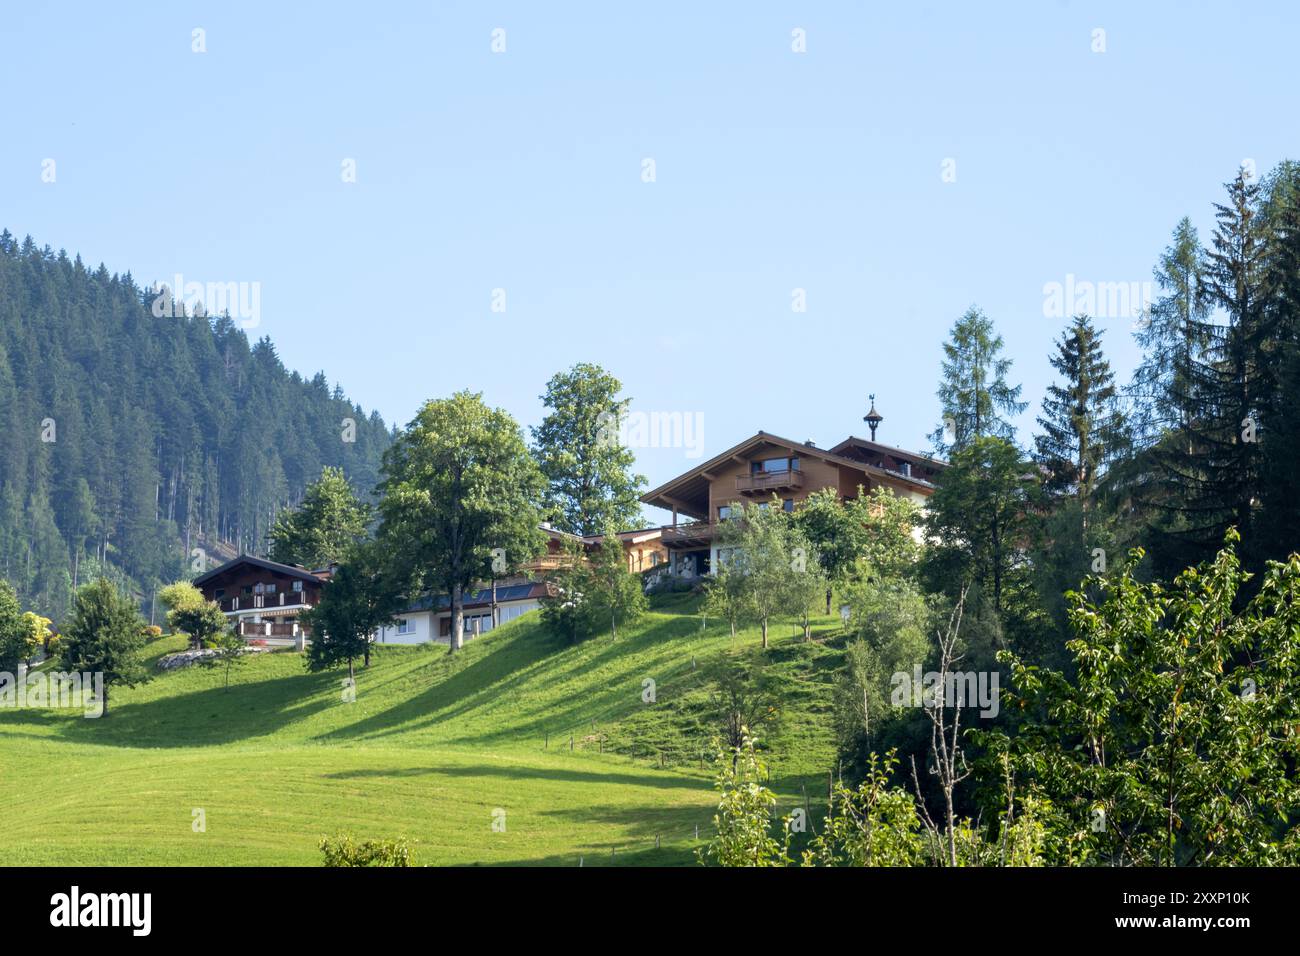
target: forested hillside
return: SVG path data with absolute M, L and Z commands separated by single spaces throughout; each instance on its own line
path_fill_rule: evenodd
M 320 373 L 308 380 L 285 368 L 268 338 L 253 343 L 230 317 L 155 318 L 150 307 L 155 294 L 125 275 L 87 269 L 80 258 L 16 239 L 6 230 L 0 234 L 0 576 L 14 584 L 24 604 L 60 620 L 73 586 L 101 573 L 129 584 L 146 603 L 155 584 L 181 577 L 194 564 L 196 547 L 214 561 L 237 550 L 264 554 L 267 533 L 278 509 L 294 503 L 325 465 L 341 466 L 358 491 L 368 494 L 377 482 L 379 463 L 391 436 L 377 412 L 368 416 Z M 355 420 L 355 433 L 345 436 L 344 419 Z

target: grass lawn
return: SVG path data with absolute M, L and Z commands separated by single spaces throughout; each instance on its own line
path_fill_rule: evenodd
M 705 673 L 724 654 L 759 654 L 757 631 L 745 631 L 733 642 L 725 626 L 702 628 L 695 598 L 668 595 L 645 619 L 612 642 L 607 634 L 572 647 L 548 635 L 531 613 L 449 655 L 442 646 L 378 647 L 369 670 L 358 669 L 355 704 L 342 701 L 341 672 L 307 674 L 301 654 L 282 652 L 251 657 L 234 671 L 227 691 L 221 670 L 196 667 L 157 675 L 148 685 L 113 690 L 109 717 L 90 721 L 72 711 L 0 710 L 0 823 L 7 865 L 318 864 L 320 837 L 346 830 L 361 839 L 406 836 L 421 864 L 688 865 L 710 833 L 715 798 L 709 743 L 714 726 Z M 805 644 L 790 624 L 777 625 L 767 659 L 784 701 L 780 726 L 767 737 L 774 786 L 786 808 L 823 789 L 834 756 L 829 714 L 831 672 L 841 656 L 838 619 L 824 618 L 815 633 L 826 638 Z M 154 658 L 183 647 L 183 638 L 165 637 L 149 645 Z M 655 680 L 656 702 L 642 702 L 644 679 Z M 194 810 L 204 811 L 207 832 L 194 833 Z M 493 813 L 505 810 L 505 832 L 493 831 Z

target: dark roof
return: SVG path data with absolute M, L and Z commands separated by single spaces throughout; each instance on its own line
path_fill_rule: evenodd
M 320 576 L 300 566 L 283 564 L 247 555 L 241 555 L 195 578 L 191 583 L 198 587 L 239 565 L 244 564 L 320 584 L 323 580 Z
M 497 602 L 502 603 L 539 598 L 546 596 L 547 590 L 545 582 L 533 582 L 525 584 L 502 586 L 497 587 Z M 404 609 L 402 613 L 412 613 L 434 609 L 435 602 L 437 611 L 450 609 L 450 596 L 445 594 L 433 595 L 425 594 L 411 601 Z M 463 603 L 466 608 L 491 605 L 491 588 L 484 588 L 464 595 Z

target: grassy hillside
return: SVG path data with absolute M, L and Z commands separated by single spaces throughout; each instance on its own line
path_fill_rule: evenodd
M 555 640 L 530 614 L 448 656 L 442 646 L 378 647 L 370 669 L 358 672 L 356 703 L 342 701 L 341 673 L 307 674 L 300 654 L 281 652 L 253 657 L 236 670 L 226 691 L 221 671 L 195 668 L 163 674 L 141 687 L 114 691 L 110 717 L 87 721 L 73 712 L 0 710 L 0 823 L 10 864 L 317 864 L 319 837 L 346 829 L 361 838 L 406 836 L 416 843 L 417 862 L 432 864 L 686 864 L 711 830 L 713 769 L 702 756 L 714 731 L 705 672 L 725 654 L 757 654 L 758 634 L 745 631 L 734 643 L 724 626 L 702 629 L 694 598 L 671 597 L 615 642 L 606 635 L 573 647 Z M 829 680 L 840 654 L 830 618 L 820 628 L 831 639 L 805 645 L 791 626 L 779 626 L 767 658 L 784 700 L 780 729 L 769 736 L 774 787 L 792 806 L 804 789 L 818 794 L 834 757 L 829 722 Z M 164 638 L 149 647 L 154 658 L 181 647 L 181 639 Z M 194 809 L 206 812 L 206 833 L 192 832 Z M 493 832 L 492 813 L 506 810 L 506 832 Z M 642 701 L 644 679 L 655 680 L 656 702 Z

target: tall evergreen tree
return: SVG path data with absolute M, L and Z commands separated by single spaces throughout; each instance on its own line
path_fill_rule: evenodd
M 1010 385 L 1007 379 L 1013 361 L 1002 354 L 1003 338 L 995 332 L 992 321 L 973 305 L 952 327 L 949 341 L 943 345 L 945 355 L 938 393 L 943 419 L 939 427 L 930 437 L 937 453 L 946 455 L 966 447 L 976 438 L 995 437 L 1014 442 L 1016 430 L 1009 417 L 1022 413 L 1028 404 L 1019 400 L 1021 385 Z
M 1129 394 L 1133 400 L 1135 437 L 1144 445 L 1150 445 L 1170 430 L 1187 430 L 1196 415 L 1196 401 L 1191 388 L 1196 365 L 1214 336 L 1209 317 L 1208 291 L 1205 283 L 1203 255 L 1198 235 L 1190 220 L 1184 217 L 1175 228 L 1171 244 L 1166 248 L 1154 273 L 1157 283 L 1164 294 L 1153 304 L 1134 335 L 1143 352 L 1143 358 L 1135 372 Z
M 1110 366 L 1103 354 L 1099 334 L 1087 316 L 1077 316 L 1057 344 L 1057 351 L 1049 360 L 1064 382 L 1049 386 L 1043 402 L 1043 413 L 1037 420 L 1042 432 L 1035 436 L 1036 459 L 1045 472 L 1044 488 L 1051 493 L 1076 497 L 1086 515 L 1104 468 L 1125 448 L 1126 428 Z

